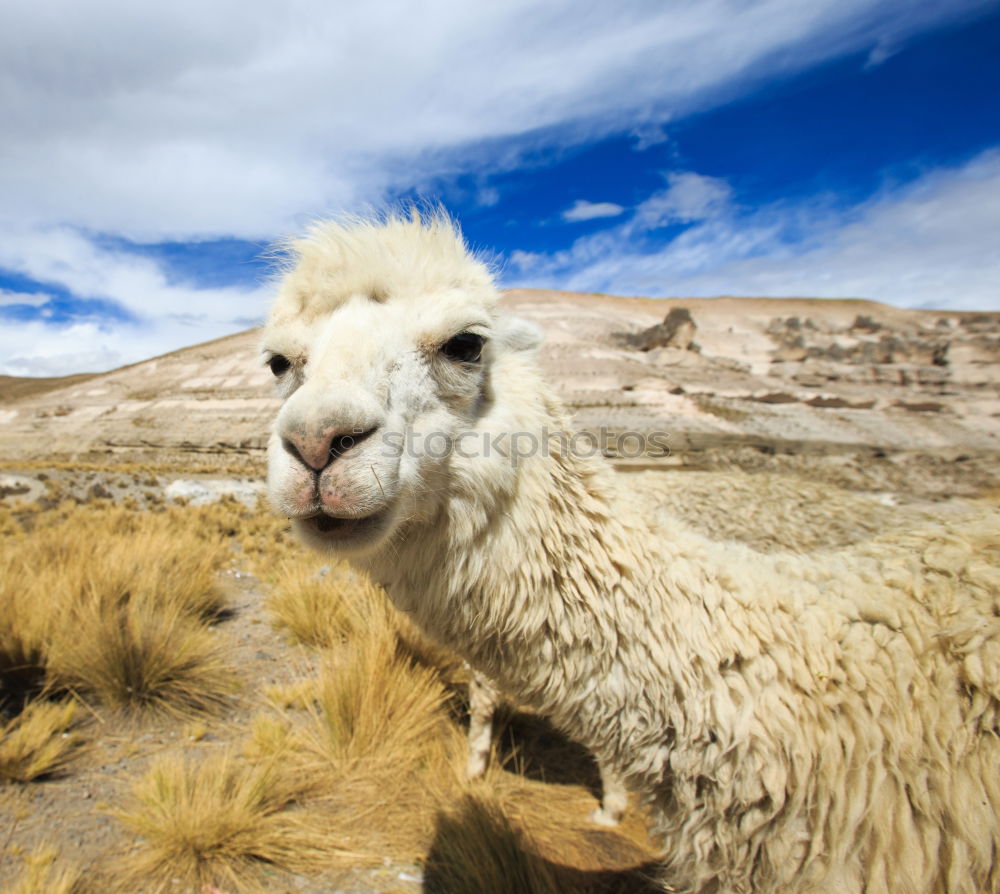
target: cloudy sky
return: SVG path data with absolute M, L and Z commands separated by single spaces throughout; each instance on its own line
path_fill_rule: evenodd
M 744 295 L 866 297 L 910 307 L 1000 309 L 1000 0 L 490 0 L 476 5 L 449 0 L 338 2 L 327 0 L 176 0 L 169 4 L 137 4 L 132 0 L 35 0 L 0 7 L 0 374 L 51 375 L 103 370 L 246 328 L 262 317 L 268 301 L 266 246 L 318 217 L 414 200 L 439 202 L 457 216 L 473 246 L 496 253 L 505 284 L 652 296 Z

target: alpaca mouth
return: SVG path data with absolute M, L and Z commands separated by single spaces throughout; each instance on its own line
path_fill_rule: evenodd
M 361 538 L 373 533 L 381 526 L 387 515 L 387 511 L 383 510 L 364 517 L 334 517 L 321 512 L 302 521 L 326 539 L 336 539 Z

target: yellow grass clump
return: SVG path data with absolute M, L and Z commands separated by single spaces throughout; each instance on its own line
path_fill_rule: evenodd
M 395 639 L 397 651 L 423 666 L 437 669 L 447 681 L 460 676 L 461 663 L 457 656 L 427 639 L 412 622 L 394 608 L 383 590 L 342 563 L 331 565 L 298 556 L 284 560 L 273 569 L 273 584 L 266 604 L 277 627 L 286 630 L 295 641 L 314 648 L 333 649 L 359 636 L 372 635 L 373 631 L 385 631 L 385 635 Z
M 76 867 L 57 863 L 57 849 L 50 845 L 42 845 L 24 858 L 24 869 L 10 888 L 6 888 L 7 894 L 85 894 L 87 887 L 84 883 L 82 872 Z
M 295 640 L 309 646 L 327 648 L 339 646 L 358 631 L 368 627 L 383 627 L 391 624 L 391 609 L 384 596 L 374 586 L 339 564 L 332 568 L 315 561 L 300 560 L 284 560 L 274 571 L 274 583 L 267 601 L 267 606 L 279 628 L 286 630 Z
M 20 560 L 21 552 L 12 548 L 10 541 L 0 541 L 0 562 L 5 570 L 0 579 L 0 643 L 0 707 L 19 702 L 40 688 L 44 679 L 44 646 L 55 615 L 38 604 L 33 584 L 34 580 L 27 565 Z
M 215 573 L 224 559 L 222 538 L 202 530 L 194 519 L 173 514 L 151 515 L 119 509 L 73 509 L 55 524 L 36 531 L 21 545 L 22 562 L 48 593 L 48 603 L 62 606 L 93 598 L 100 600 L 100 608 L 133 600 L 147 602 L 156 606 L 177 606 L 190 615 L 208 618 L 221 611 L 225 603 L 215 583 Z
M 7 570 L 0 585 L 0 606 L 6 622 L 0 635 L 0 699 L 8 703 L 26 699 L 42 687 L 50 692 L 70 691 L 111 706 L 129 709 L 154 708 L 185 712 L 211 709 L 222 701 L 231 689 L 221 652 L 206 624 L 223 610 L 225 602 L 215 578 L 225 556 L 220 537 L 205 537 L 195 526 L 183 525 L 178 517 L 140 514 L 113 508 L 79 508 L 63 506 L 27 536 L 0 541 L 0 559 Z
M 333 799 L 340 809 L 348 806 L 350 788 L 371 788 L 375 806 L 391 800 L 398 806 L 410 796 L 389 793 L 402 782 L 404 787 L 412 785 L 414 774 L 430 770 L 435 785 L 422 784 L 423 790 L 448 788 L 458 782 L 465 741 L 448 713 L 450 694 L 435 671 L 417 664 L 399 652 L 393 629 L 382 625 L 357 636 L 341 648 L 323 654 L 318 676 L 295 685 L 282 702 L 302 709 L 258 716 L 253 726 L 252 753 L 270 755 L 286 752 L 296 767 L 301 784 L 314 796 Z M 351 810 L 368 810 L 368 804 L 350 803 Z
M 457 663 L 455 657 L 429 643 L 393 607 L 382 590 L 343 566 L 327 567 L 299 560 L 282 567 L 267 604 L 278 626 L 288 630 L 300 643 L 322 648 L 319 676 L 272 692 L 272 700 L 281 707 L 304 706 L 311 720 L 299 733 L 302 753 L 314 755 L 327 775 L 343 776 L 346 767 L 362 764 L 369 768 L 379 765 L 398 767 L 427 764 L 432 752 L 437 760 L 454 746 L 450 735 L 441 735 L 449 721 L 450 694 L 441 668 L 450 669 Z
M 374 629 L 327 658 L 319 680 L 313 720 L 303 744 L 339 774 L 346 765 L 362 762 L 368 765 L 380 764 L 396 768 L 423 763 L 439 748 L 448 695 L 438 676 L 430 669 L 411 663 L 399 654 L 393 631 L 384 627 Z
M 125 710 L 150 709 L 183 715 L 208 712 L 222 706 L 235 689 L 231 671 L 215 635 L 174 606 L 158 608 L 147 602 L 141 601 L 104 609 L 90 601 L 74 608 L 71 617 L 74 623 L 61 628 L 53 640 L 48 660 L 48 685 L 55 691 L 67 690 L 98 699 L 100 703 Z
M 278 759 L 248 761 L 230 748 L 194 762 L 178 755 L 158 761 L 133 788 L 135 803 L 131 808 L 115 812 L 118 818 L 142 838 L 141 849 L 131 857 L 124 875 L 133 878 L 145 893 L 172 890 L 200 890 L 208 884 L 243 891 L 261 884 L 260 868 L 266 864 L 296 872 L 315 871 L 327 865 L 338 853 L 315 816 L 295 806 L 300 794 L 295 775 Z
M 322 655 L 318 675 L 294 687 L 294 697 L 278 700 L 298 707 L 257 716 L 247 751 L 251 760 L 275 759 L 293 773 L 305 797 L 321 811 L 326 835 L 342 850 L 353 855 L 353 865 L 376 864 L 387 856 L 415 861 L 425 854 L 433 834 L 435 814 L 461 784 L 465 747 L 463 734 L 449 713 L 449 692 L 434 670 L 415 663 L 399 646 L 388 614 L 365 631 L 356 631 L 349 642 Z
M 13 512 L 5 506 L 0 505 L 0 538 L 15 538 L 20 537 L 22 533 L 19 525 Z
M 19 782 L 27 782 L 38 778 L 59 774 L 66 769 L 80 745 L 82 739 L 73 729 L 76 716 L 76 707 L 72 702 L 55 703 L 36 701 L 28 704 L 21 713 L 6 723 L 0 723 L 0 779 Z

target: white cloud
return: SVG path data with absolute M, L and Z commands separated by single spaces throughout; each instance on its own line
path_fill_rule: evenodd
M 606 202 L 593 203 L 586 200 L 577 200 L 572 207 L 563 211 L 561 217 L 568 222 L 578 222 L 601 218 L 606 218 L 618 216 L 626 209 L 616 203 Z
M 6 230 L 0 226 L 0 268 L 12 270 L 31 279 L 57 286 L 78 297 L 99 299 L 117 305 L 132 321 L 88 317 L 67 325 L 5 320 L 0 328 L 0 372 L 11 375 L 59 375 L 80 371 L 101 371 L 248 328 L 265 315 L 268 294 L 266 288 L 199 288 L 170 280 L 154 259 L 101 247 L 75 230 L 65 227 L 27 231 Z M 40 308 L 43 316 L 53 316 L 44 305 L 52 296 L 0 293 L 0 304 L 31 303 Z
M 707 105 L 770 76 L 802 68 L 845 52 L 898 42 L 917 30 L 983 6 L 981 0 L 919 5 L 900 0 L 705 0 L 699 4 L 637 0 L 582 6 L 569 0 L 513 0 L 500 4 L 458 4 L 445 0 L 414 4 L 396 0 L 347 5 L 310 0 L 271 5 L 262 0 L 136 4 L 118 0 L 43 0 L 5 5 L 0 13 L 0 191 L 4 218 L 21 226 L 66 224 L 148 240 L 218 235 L 271 238 L 324 209 L 354 207 L 457 168 L 482 170 L 482 141 L 515 136 L 570 124 L 573 139 L 624 130 Z
M 639 205 L 635 217 L 635 225 L 643 229 L 653 229 L 675 223 L 688 223 L 712 216 L 727 205 L 731 198 L 731 189 L 725 181 L 691 172 L 672 172 L 667 174 L 668 188 L 652 195 Z
M 757 295 L 761 296 L 864 297 L 902 306 L 1000 311 L 1000 256 L 995 235 L 1000 231 L 1000 151 L 983 153 L 960 168 L 933 170 L 904 187 L 888 187 L 868 201 L 838 210 L 825 195 L 797 205 L 780 203 L 749 212 L 723 200 L 710 203 L 710 213 L 658 250 L 650 247 L 646 230 L 631 219 L 610 230 L 578 240 L 569 250 L 551 255 L 514 253 L 511 264 L 522 273 L 513 284 L 655 296 Z
M 985 7 L 986 0 L 917 4 L 904 0 L 638 0 L 582 5 L 572 0 L 517 0 L 487 4 L 394 0 L 335 5 L 321 0 L 228 0 L 138 4 L 128 0 L 39 0 L 0 5 L 0 266 L 88 297 L 117 302 L 143 321 L 151 334 L 146 344 L 127 328 L 66 330 L 21 329 L 30 342 L 5 341 L 2 355 L 29 365 L 93 340 L 78 362 L 103 366 L 112 357 L 134 356 L 134 346 L 174 348 L 184 332 L 171 321 L 196 317 L 209 333 L 262 312 L 262 294 L 240 289 L 201 290 L 173 283 L 153 261 L 102 248 L 85 234 L 111 234 L 142 242 L 216 237 L 271 238 L 299 229 L 305 220 L 329 211 L 356 210 L 399 191 L 430 189 L 440 176 L 475 172 L 484 204 L 492 200 L 488 175 L 519 164 L 523 153 L 545 139 L 555 148 L 642 126 L 639 144 L 662 136 L 661 123 L 751 89 L 763 81 L 854 51 L 901 45 L 912 33 Z M 676 192 L 659 214 L 695 215 L 699 201 Z M 502 156 L 489 147 L 508 138 L 518 138 Z
M 265 312 L 266 294 L 264 289 L 246 289 L 235 287 L 205 289 L 170 281 L 162 267 L 155 260 L 128 252 L 102 248 L 82 234 L 67 227 L 22 231 L 0 229 L 0 268 L 14 271 L 31 279 L 60 286 L 78 297 L 99 299 L 115 303 L 136 317 L 147 322 L 171 318 L 184 318 L 212 323 L 225 323 L 259 317 Z
M 70 327 L 54 327 L 37 321 L 27 322 L 5 321 L 0 328 L 0 374 L 20 376 L 52 376 L 108 368 L 117 365 L 118 354 L 109 355 L 96 345 L 99 329 L 94 323 L 76 324 Z
M 869 53 L 864 66 L 866 70 L 880 66 L 899 51 L 900 47 L 892 41 L 884 38 L 879 40 Z
M 476 203 L 482 207 L 493 207 L 501 200 L 500 192 L 496 188 L 490 187 L 482 187 L 477 191 L 476 198 Z
M 633 147 L 637 152 L 642 152 L 653 146 L 668 142 L 670 138 L 662 123 L 658 122 L 648 122 L 634 128 L 631 135 L 635 140 Z
M 35 292 L 27 293 L 4 289 L 0 289 L 0 306 L 22 306 L 41 307 L 50 301 L 54 297 L 50 294 L 42 292 Z
M 85 320 L 66 325 L 52 325 L 37 321 L 4 321 L 0 331 L 0 374 L 19 376 L 58 376 L 81 372 L 99 372 L 148 359 L 182 347 L 221 337 L 246 328 L 213 321 L 200 320 L 195 323 L 179 319 L 167 318 L 151 323 L 135 323 L 101 320 Z

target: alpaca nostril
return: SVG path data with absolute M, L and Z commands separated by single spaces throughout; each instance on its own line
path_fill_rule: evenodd
M 366 430 L 361 428 L 335 433 L 327 432 L 315 437 L 304 435 L 282 438 L 281 442 L 283 449 L 303 465 L 316 472 L 322 471 L 332 462 L 369 437 L 376 431 L 377 426 Z
M 329 447 L 329 455 L 330 461 L 333 461 L 361 442 L 368 438 L 375 431 L 374 427 L 367 430 L 359 429 L 355 429 L 351 432 L 336 436 L 331 439 Z
M 299 462 L 307 467 L 311 467 L 311 463 L 307 462 L 295 441 L 286 437 L 281 437 L 281 444 L 283 449 Z

